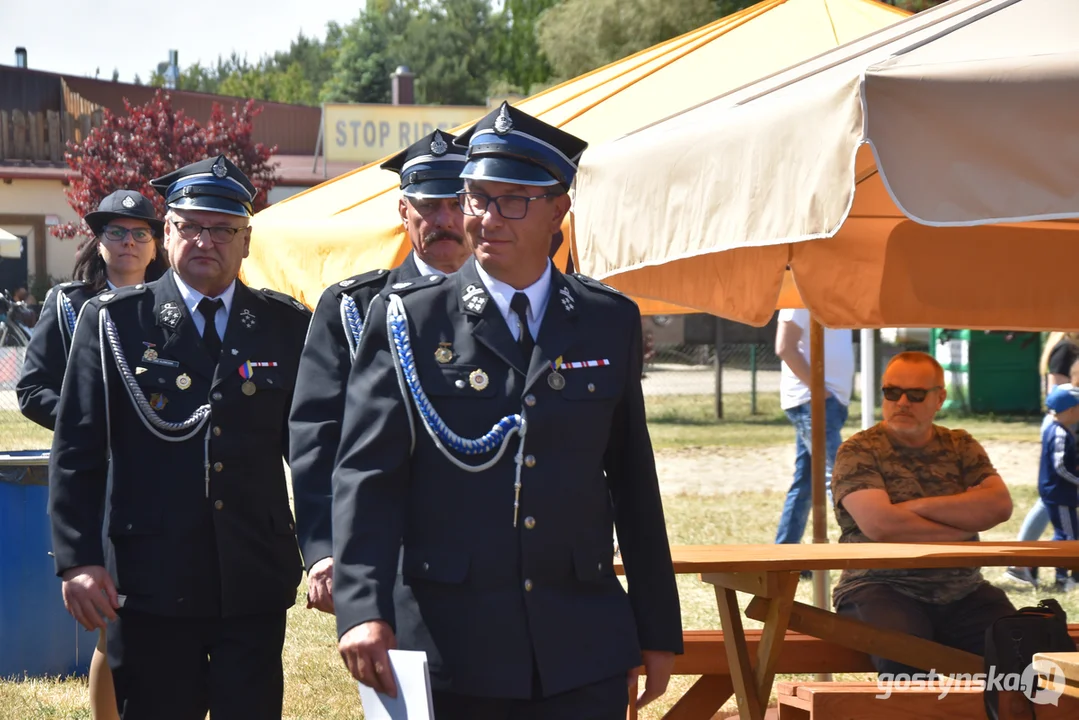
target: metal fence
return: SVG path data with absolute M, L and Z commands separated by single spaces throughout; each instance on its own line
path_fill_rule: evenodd
M 647 353 L 642 384 L 646 398 L 685 396 L 720 396 L 716 411 L 726 415 L 723 409 L 731 405 L 730 400 L 736 399 L 738 407 L 756 415 L 772 404 L 763 398 L 779 398 L 780 361 L 771 344 L 730 344 L 720 346 L 717 359 L 716 347 L 708 345 L 658 345 Z

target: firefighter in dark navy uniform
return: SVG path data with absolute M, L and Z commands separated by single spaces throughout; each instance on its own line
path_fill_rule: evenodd
M 46 296 L 41 314 L 28 346 L 16 392 L 22 413 L 30 420 L 50 430 L 54 429 L 64 374 L 79 312 L 88 299 L 102 292 L 157 279 L 168 269 L 168 261 L 162 244 L 163 226 L 151 201 L 137 191 L 118 190 L 103 198 L 97 209 L 84 216 L 84 221 L 94 235 L 77 250 L 72 280 L 53 287 Z M 112 720 L 118 717 L 112 676 L 107 664 L 105 634 L 102 630 L 91 661 L 89 673 L 90 709 L 94 720 Z
M 641 324 L 634 302 L 588 277 L 561 274 L 548 259 L 551 242 L 571 204 L 567 193 L 586 143 L 505 104 L 460 137 L 468 149 L 461 203 L 475 258 L 450 277 L 419 278 L 390 286 L 373 302 L 349 380 L 341 444 L 334 474 L 333 529 L 335 600 L 340 652 L 354 678 L 379 690 L 395 692 L 387 649 L 426 650 L 431 666 L 435 715 L 440 719 L 621 720 L 641 662 L 649 669 L 643 703 L 663 693 L 682 641 L 679 604 L 641 390 Z M 628 581 L 628 594 L 614 574 L 612 536 L 616 526 Z M 418 618 L 398 602 L 402 585 L 414 596 Z
M 293 603 L 302 571 L 282 461 L 287 452 L 287 415 L 310 313 L 300 302 L 274 291 L 249 289 L 236 278 L 248 251 L 254 186 L 226 157 L 218 156 L 182 168 L 151 183 L 166 199 L 165 244 L 173 269 L 156 281 L 104 293 L 87 301 L 77 327 L 60 400 L 50 468 L 50 511 L 56 567 L 69 611 L 86 628 L 109 626 L 107 651 L 123 720 L 203 720 L 208 710 L 216 720 L 281 718 L 283 690 L 282 653 L 286 611 Z
M 413 250 L 394 270 L 376 270 L 339 281 L 324 291 L 315 310 L 304 351 L 290 418 L 290 461 L 299 541 L 308 575 L 308 606 L 332 613 L 332 500 L 331 477 L 340 438 L 340 425 L 344 410 L 346 382 L 370 299 L 385 287 L 424 276 L 455 272 L 472 253 L 463 235 L 462 215 L 457 199 L 465 157 L 462 150 L 453 146 L 454 136 L 438 129 L 380 165 L 399 174 L 401 190 L 399 211 Z

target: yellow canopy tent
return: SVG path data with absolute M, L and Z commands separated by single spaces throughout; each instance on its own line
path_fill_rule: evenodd
M 589 141 L 593 147 L 752 82 L 896 22 L 908 14 L 872 0 L 766 0 L 747 9 L 516 103 L 520 108 Z M 244 262 L 243 277 L 248 284 L 285 291 L 312 306 L 323 288 L 344 277 L 370 269 L 391 267 L 402 261 L 410 248 L 397 214 L 398 178 L 373 163 L 264 209 L 253 219 L 254 235 L 250 257 Z M 675 310 L 662 303 L 646 304 L 645 311 Z M 568 241 L 555 261 L 565 268 Z M 649 202 L 662 201 L 658 195 Z

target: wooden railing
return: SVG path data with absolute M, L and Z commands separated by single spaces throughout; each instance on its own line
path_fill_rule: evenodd
M 61 163 L 68 139 L 79 143 L 86 138 L 92 128 L 101 126 L 103 119 L 103 111 L 99 109 L 76 116 L 68 112 L 49 111 L 33 113 L 17 110 L 0 111 L 0 161 Z

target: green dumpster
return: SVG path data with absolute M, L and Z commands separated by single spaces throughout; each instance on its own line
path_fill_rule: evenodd
M 1041 411 L 1041 382 L 1039 376 L 1041 345 L 1039 333 L 968 330 L 932 329 L 930 336 L 931 351 L 944 368 L 948 397 L 943 409 L 964 413 L 1035 414 Z

